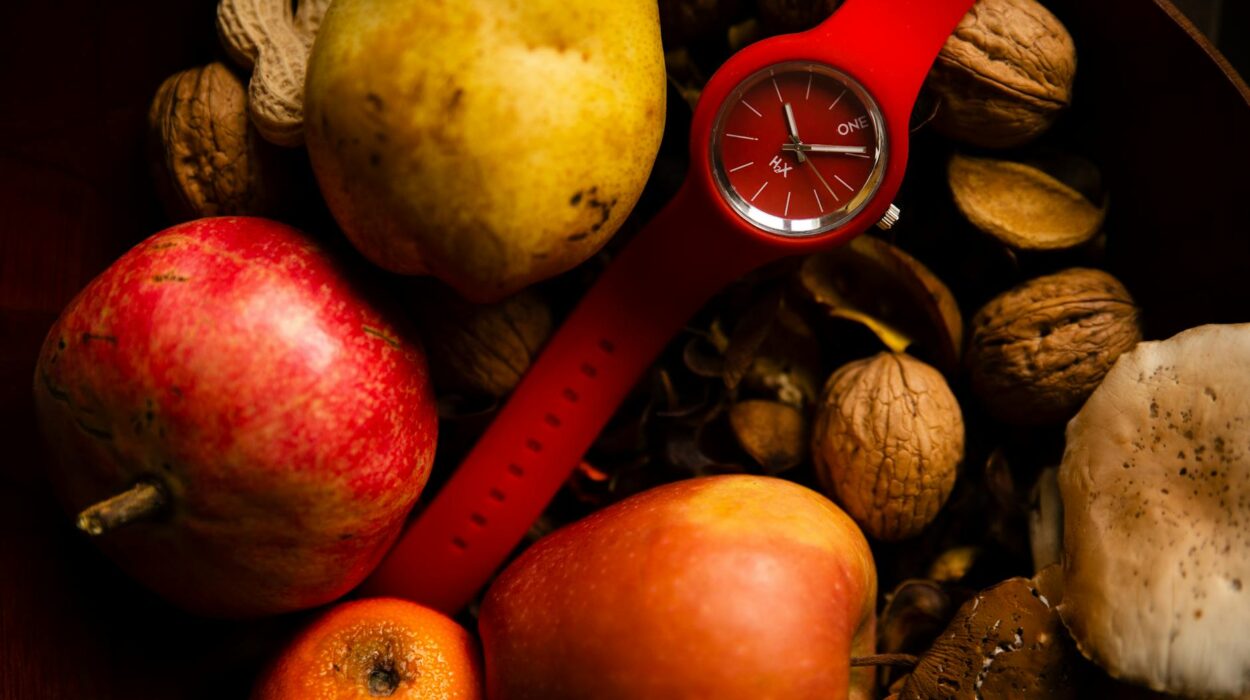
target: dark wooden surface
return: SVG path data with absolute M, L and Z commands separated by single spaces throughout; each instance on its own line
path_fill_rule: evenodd
M 41 451 L 32 416 L 30 385 L 37 348 L 57 312 L 87 281 L 133 244 L 164 226 L 143 161 L 143 124 L 149 99 L 162 79 L 176 70 L 207 62 L 216 55 L 212 2 L 10 0 L 0 4 L 0 236 L 0 431 L 5 457 L 0 463 L 0 699 L 241 697 L 259 663 L 301 616 L 242 624 L 197 619 L 175 611 L 128 581 L 74 531 L 44 482 Z M 1241 211 L 1250 199 L 1250 95 L 1171 8 L 1149 0 L 1106 2 L 1057 0 L 1051 3 L 1079 39 L 1080 61 L 1075 123 L 1063 127 L 1082 136 L 1082 147 L 1104 167 L 1113 199 L 1108 231 L 1115 242 L 1110 263 L 1148 310 L 1148 334 L 1157 338 L 1194 322 L 1245 320 L 1250 306 L 1250 241 Z

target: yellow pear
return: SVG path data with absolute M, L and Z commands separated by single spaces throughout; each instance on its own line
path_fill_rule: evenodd
M 315 174 L 334 217 L 359 250 L 379 266 L 401 273 L 435 275 L 475 302 L 494 300 L 575 266 L 595 253 L 619 227 L 641 193 L 660 144 L 665 114 L 665 69 L 655 0 L 458 0 L 335 0 L 325 17 L 312 50 L 306 84 L 306 140 Z

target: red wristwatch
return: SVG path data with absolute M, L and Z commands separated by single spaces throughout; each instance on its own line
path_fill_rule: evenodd
M 771 38 L 744 48 L 728 60 L 706 84 L 692 121 L 690 174 L 675 198 L 617 257 L 559 329 L 457 472 L 405 533 L 365 585 L 366 593 L 408 598 L 452 613 L 464 606 L 487 581 L 550 501 L 643 371 L 683 325 L 717 290 L 754 268 L 783 256 L 811 253 L 848 240 L 875 223 L 889 227 L 899 214 L 891 202 L 904 175 L 911 110 L 926 73 L 949 34 L 972 5 L 974 0 L 849 0 L 829 19 L 810 31 Z

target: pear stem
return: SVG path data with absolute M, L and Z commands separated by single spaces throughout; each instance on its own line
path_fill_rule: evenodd
M 853 657 L 851 660 L 851 667 L 874 666 L 884 666 L 910 668 L 916 666 L 920 658 L 914 655 L 898 653 L 891 654 L 882 654 L 859 657 Z
M 77 516 L 77 527 L 91 536 L 96 536 L 133 522 L 151 517 L 164 510 L 167 503 L 167 497 L 161 485 L 151 481 L 140 481 L 128 490 L 86 508 Z

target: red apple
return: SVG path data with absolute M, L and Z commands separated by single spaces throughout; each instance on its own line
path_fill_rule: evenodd
M 820 494 L 785 480 L 750 476 L 726 476 L 683 481 L 652 489 L 598 512 L 536 542 L 500 575 L 487 592 L 478 621 L 486 662 L 488 696 L 495 700 L 580 698 L 646 700 L 673 698 L 761 699 L 769 698 L 834 700 L 849 697 L 851 655 L 871 654 L 875 623 L 876 572 L 866 539 L 849 516 Z M 856 674 L 854 697 L 869 697 L 871 674 Z
M 231 217 L 199 220 L 170 228 L 140 243 L 94 280 L 69 304 L 46 338 L 37 366 L 34 386 L 38 418 L 54 454 L 51 479 L 67 509 L 83 511 L 78 521 L 128 573 L 172 602 L 199 614 L 234 617 L 256 616 L 316 606 L 341 596 L 369 573 L 391 543 L 427 479 L 436 437 L 436 416 L 422 351 L 410 334 L 376 306 L 340 265 L 298 231 L 266 219 Z

